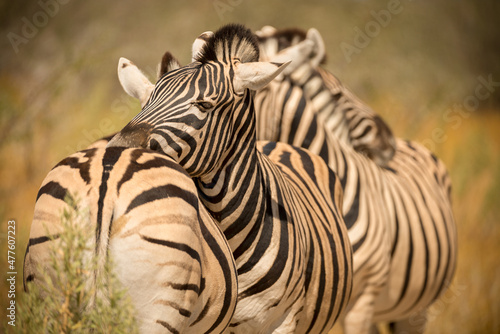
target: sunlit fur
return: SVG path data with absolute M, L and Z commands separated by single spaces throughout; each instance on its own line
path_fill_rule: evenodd
M 230 25 L 220 29 L 209 39 L 194 63 L 166 74 L 158 81 L 149 101 L 142 111 L 110 142 L 110 146 L 144 146 L 161 152 L 177 160 L 194 179 L 203 203 L 211 214 L 220 224 L 233 252 L 238 270 L 238 304 L 230 328 L 230 332 L 253 333 L 325 333 L 331 328 L 349 300 L 351 288 L 351 250 L 341 212 L 342 192 L 337 178 L 320 157 L 286 144 L 256 141 L 253 95 L 248 89 L 240 93 L 234 91 L 235 72 L 239 62 L 253 62 L 258 60 L 258 50 L 253 34 L 243 26 Z
M 354 285 L 352 301 L 349 307 L 344 328 L 346 333 L 367 333 L 371 324 L 380 321 L 396 322 L 394 329 L 417 333 L 425 327 L 424 310 L 445 291 L 453 276 L 457 258 L 456 228 L 452 213 L 450 194 L 451 185 L 449 176 L 443 163 L 424 147 L 414 142 L 396 139 L 396 152 L 385 168 L 380 168 L 370 159 L 359 153 L 345 137 L 348 132 L 357 129 L 350 123 L 363 115 L 349 119 L 349 113 L 353 109 L 341 110 L 355 99 L 337 81 L 323 82 L 318 70 L 305 63 L 295 72 L 279 81 L 275 81 L 256 95 L 264 107 L 258 111 L 260 138 L 280 141 L 306 148 L 320 155 L 339 176 L 344 190 L 343 210 L 354 252 Z M 378 145 L 376 138 L 366 135 Z M 313 86 L 316 93 L 309 94 Z
M 290 76 L 295 82 L 303 87 L 305 93 L 313 102 L 323 118 L 329 120 L 326 124 L 328 131 L 337 133 L 339 138 L 344 138 L 355 150 L 364 154 L 381 166 L 386 166 L 394 154 L 396 148 L 395 139 L 390 129 L 380 116 L 358 98 L 331 73 L 320 67 L 316 67 L 314 71 L 310 71 L 305 63 L 304 66 L 298 68 Z M 267 26 L 265 30 L 259 34 L 259 44 L 261 51 L 261 60 L 270 59 L 280 51 L 303 41 L 306 37 L 306 33 L 299 29 L 291 29 L 277 30 Z M 263 113 L 260 119 L 265 121 L 267 114 L 273 110 L 265 106 L 261 107 L 262 99 L 269 98 L 280 98 L 275 96 L 268 97 L 269 94 L 276 94 L 275 90 L 268 94 L 272 87 L 268 87 L 267 91 L 258 92 L 256 96 L 256 110 Z M 273 126 L 267 125 L 269 131 L 273 131 Z M 331 94 L 323 94 L 324 90 L 329 90 Z M 326 55 L 320 56 L 324 61 Z M 311 57 L 319 57 L 312 53 Z M 275 86 L 280 81 L 274 81 Z
M 196 188 L 192 180 L 179 165 L 164 155 L 140 149 L 95 148 L 73 154 L 56 165 L 44 180 L 38 194 L 24 266 L 25 287 L 29 290 L 30 284 L 43 284 L 36 268 L 40 265 L 47 266 L 48 250 L 58 244 L 57 235 L 61 232 L 61 216 L 68 203 L 64 201 L 66 195 L 70 195 L 79 200 L 77 209 L 89 213 L 83 221 L 87 225 L 95 251 L 88 256 L 96 256 L 102 268 L 108 256 L 112 259 L 113 268 L 119 280 L 127 290 L 135 307 L 136 317 L 141 333 L 220 333 L 227 327 L 235 309 L 237 290 L 237 275 L 231 251 L 222 232 L 205 208 L 199 201 Z M 101 274 L 99 269 L 94 273 L 88 273 L 88 280 L 99 279 Z M 48 236 L 56 237 L 53 242 Z

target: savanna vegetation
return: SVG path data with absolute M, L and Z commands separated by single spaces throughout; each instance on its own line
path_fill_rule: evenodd
M 29 284 L 29 293 L 21 294 L 17 306 L 18 315 L 14 326 L 8 322 L 4 327 L 7 334 L 55 333 L 119 333 L 124 334 L 139 333 L 134 317 L 134 309 L 125 289 L 116 278 L 112 269 L 112 260 L 108 258 L 104 264 L 95 257 L 89 255 L 93 253 L 95 248 L 92 238 L 88 208 L 82 207 L 78 198 L 67 195 L 66 200 L 67 205 L 60 217 L 61 233 L 56 237 L 52 235 L 49 242 L 51 243 L 47 256 L 47 266 L 36 265 L 36 280 L 44 284 Z
M 191 42 L 203 31 L 216 29 L 225 23 L 238 22 L 256 30 L 263 26 L 317 28 L 325 39 L 328 55 L 327 67 L 388 122 L 397 136 L 419 141 L 434 151 L 448 166 L 453 182 L 454 210 L 458 227 L 459 257 L 455 278 L 449 290 L 429 311 L 428 333 L 500 333 L 500 227 L 500 77 L 498 16 L 500 3 L 496 1 L 425 1 L 397 0 L 282 1 L 246 0 L 117 2 L 52 0 L 2 1 L 0 5 L 0 241 L 1 294 L 0 309 L 1 328 L 7 321 L 8 292 L 7 269 L 7 222 L 14 219 L 16 228 L 15 269 L 17 273 L 16 301 L 22 302 L 22 265 L 38 187 L 49 170 L 61 159 L 97 139 L 120 129 L 140 110 L 139 104 L 122 91 L 116 76 L 116 67 L 120 56 L 132 59 L 154 82 L 157 62 L 168 49 L 184 64 L 189 61 Z

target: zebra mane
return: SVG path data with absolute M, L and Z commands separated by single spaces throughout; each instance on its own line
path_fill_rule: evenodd
M 286 28 L 284 29 L 276 29 L 272 34 L 264 36 L 259 36 L 259 42 L 264 42 L 268 39 L 276 39 L 278 42 L 278 49 L 281 50 L 296 44 L 302 41 L 306 38 L 306 32 L 299 28 Z
M 199 54 L 195 58 L 195 60 L 204 63 L 211 61 L 215 61 L 230 62 L 227 58 L 228 54 L 230 58 L 239 58 L 242 63 L 259 61 L 259 48 L 257 39 L 250 29 L 238 24 L 228 24 L 218 30 L 209 38 Z M 225 51 L 229 50 L 229 54 Z

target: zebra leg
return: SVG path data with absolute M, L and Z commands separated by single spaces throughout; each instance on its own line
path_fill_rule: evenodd
M 271 332 L 274 334 L 291 334 L 297 332 L 297 321 L 303 308 L 301 303 L 297 303 L 284 315 L 284 319 L 280 325 Z
M 418 317 L 411 316 L 408 318 L 397 321 L 390 324 L 390 329 L 391 333 L 398 334 L 419 334 L 425 332 L 427 321 L 426 310 L 418 312 Z
M 344 334 L 358 334 L 369 333 L 373 332 L 372 329 L 372 321 L 374 309 L 374 302 L 375 296 L 372 294 L 362 294 L 356 301 L 348 311 L 344 318 Z

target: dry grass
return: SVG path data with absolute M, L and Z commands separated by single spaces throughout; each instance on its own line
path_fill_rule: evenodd
M 343 42 L 353 43 L 355 36 L 354 27 L 361 27 L 374 19 L 369 12 L 386 9 L 388 1 L 339 1 L 326 4 L 320 1 L 291 1 L 275 3 L 270 8 L 266 0 L 218 1 L 191 3 L 157 1 L 146 4 L 124 1 L 117 7 L 97 1 L 73 2 L 60 6 L 58 13 L 15 53 L 7 39 L 0 41 L 0 227 L 1 234 L 0 261 L 3 274 L 6 262 L 6 221 L 15 218 L 17 230 L 17 294 L 22 290 L 22 263 L 38 187 L 50 168 L 62 158 L 101 136 L 120 129 L 139 109 L 139 104 L 124 95 L 116 79 L 116 65 L 120 55 L 132 59 L 154 80 L 154 66 L 167 48 L 184 63 L 188 61 L 191 41 L 202 31 L 215 29 L 226 22 L 241 22 L 256 30 L 267 23 L 280 27 L 297 26 L 305 28 L 314 26 L 323 34 L 329 53 L 328 67 L 385 118 L 398 136 L 421 141 L 432 139 L 433 129 L 442 129 L 447 137 L 432 148 L 449 168 L 454 185 L 454 204 L 459 236 L 459 261 L 455 279 L 445 298 L 431 309 L 430 333 L 491 333 L 500 331 L 500 268 L 497 254 L 500 250 L 499 207 L 500 187 L 500 94 L 495 90 L 476 110 L 457 127 L 443 119 L 446 110 L 475 92 L 479 76 L 493 75 L 494 82 L 500 80 L 497 50 L 488 48 L 499 39 L 491 17 L 498 12 L 496 1 L 480 5 L 469 2 L 449 3 L 445 1 L 425 2 L 401 0 L 402 11 L 348 63 L 338 46 Z M 31 5 L 23 7 L 5 2 L 1 7 L 8 15 L 0 27 L 4 37 L 9 32 L 21 33 L 23 15 L 29 19 L 41 9 L 34 0 Z M 6 320 L 6 280 L 1 282 L 0 318 Z M 216 4 L 228 4 L 225 12 L 217 11 Z

